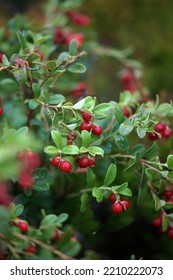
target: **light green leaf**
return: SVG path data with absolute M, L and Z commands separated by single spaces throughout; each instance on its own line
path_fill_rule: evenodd
M 49 155 L 52 156 L 53 156 L 57 155 L 59 151 L 58 150 L 55 146 L 47 146 L 44 148 L 44 152 Z
M 85 73 L 86 72 L 86 68 L 83 64 L 79 63 L 75 63 L 71 65 L 66 69 L 70 72 L 75 73 Z
M 95 197 L 97 202 L 101 202 L 103 199 L 103 192 L 96 187 L 94 187 L 92 191 L 93 198 L 94 197 Z
M 117 166 L 115 164 L 111 163 L 109 167 L 105 176 L 104 183 L 104 185 L 108 186 L 109 185 L 113 182 L 116 177 L 117 171 Z
M 173 169 L 173 155 L 171 154 L 167 156 L 167 158 L 166 162 L 169 169 Z
M 60 149 L 62 148 L 62 137 L 59 131 L 55 130 L 52 130 L 51 133 L 52 138 L 57 148 Z
M 62 148 L 62 153 L 65 154 L 71 155 L 75 155 L 79 154 L 80 151 L 78 147 L 74 145 L 70 145 Z

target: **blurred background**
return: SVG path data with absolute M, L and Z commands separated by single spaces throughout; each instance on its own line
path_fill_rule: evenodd
M 142 82 L 153 96 L 161 92 L 166 92 L 172 95 L 173 91 L 173 18 L 172 14 L 173 8 L 173 0 L 128 0 L 124 1 L 118 0 L 85 0 L 80 8 L 82 13 L 86 14 L 91 18 L 93 30 L 99 42 L 105 46 L 110 46 L 122 50 L 128 48 L 132 49 L 132 57 L 142 63 L 144 69 Z M 119 62 L 111 58 L 105 57 L 95 60 L 94 78 L 92 74 L 88 78 L 93 90 L 97 92 L 102 96 L 106 95 L 109 100 L 113 98 L 118 86 L 117 72 L 120 70 Z M 0 24 L 2 25 L 8 18 L 16 13 L 21 13 L 25 14 L 35 21 L 41 20 L 42 14 L 40 8 L 43 3 L 44 5 L 45 0 L 27 0 L 23 1 L 17 0 L 8 0 L 4 1 L 0 1 L 1 5 L 1 9 Z

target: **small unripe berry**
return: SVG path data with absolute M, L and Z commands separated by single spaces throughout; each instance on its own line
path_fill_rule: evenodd
M 83 112 L 82 115 L 83 120 L 87 122 L 90 121 L 91 121 L 92 117 L 92 115 L 91 114 L 87 112 Z
M 30 253 L 31 254 L 35 254 L 36 252 L 36 246 L 31 245 L 26 248 L 26 252 Z
M 124 209 L 125 210 L 129 209 L 131 205 L 129 200 L 122 200 L 121 203 Z
M 22 221 L 18 223 L 18 227 L 19 227 L 22 233 L 27 233 L 28 231 L 28 224 L 26 222 Z
M 86 157 L 82 157 L 84 158 L 80 158 L 78 162 L 80 167 L 83 168 L 89 167 L 90 165 L 90 160 Z
M 92 133 L 97 136 L 100 136 L 102 133 L 102 128 L 98 125 L 93 125 L 92 128 Z
M 61 163 L 61 158 L 59 156 L 55 156 L 52 160 L 52 162 L 51 160 L 52 164 L 56 167 L 59 167 L 60 161 Z
M 63 160 L 63 162 L 62 160 L 59 166 L 59 167 L 62 171 L 66 173 L 70 173 L 72 170 L 72 166 L 70 162 L 68 161 Z
M 112 192 L 109 196 L 109 200 L 113 203 L 115 203 L 115 202 L 117 199 L 114 193 Z
M 114 214 L 118 214 L 122 212 L 123 211 L 123 207 L 120 202 L 115 202 L 112 206 L 112 210 Z
M 81 131 L 84 130 L 90 131 L 92 129 L 92 125 L 91 122 L 82 122 L 79 128 Z

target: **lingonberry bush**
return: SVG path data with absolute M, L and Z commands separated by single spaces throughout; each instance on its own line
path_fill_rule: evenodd
M 98 244 L 99 240 L 93 239 L 98 231 L 102 231 L 105 214 L 111 217 L 106 226 L 115 231 L 134 222 L 137 212 L 144 213 L 149 223 L 168 239 L 173 239 L 173 156 L 171 152 L 171 133 L 173 108 L 171 103 L 160 103 L 158 96 L 153 100 L 142 85 L 138 63 L 128 58 L 126 52 L 100 46 L 92 40 L 92 33 L 89 28 L 90 18 L 76 11 L 81 1 L 72 1 L 48 1 L 45 7 L 45 15 L 42 25 L 37 27 L 23 17 L 17 16 L 9 21 L 6 26 L 0 29 L 1 41 L 0 66 L 0 219 L 0 258 L 5 259 L 42 259 L 103 258 L 99 251 L 95 250 L 94 241 Z M 119 99 L 103 103 L 98 102 L 99 95 L 93 96 L 86 82 L 87 57 L 94 54 L 110 56 L 119 60 L 122 70 L 120 76 L 122 87 Z M 107 238 L 107 233 L 104 228 L 101 242 Z

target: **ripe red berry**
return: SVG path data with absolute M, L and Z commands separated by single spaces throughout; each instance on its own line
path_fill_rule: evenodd
M 74 131 L 70 131 L 70 138 L 76 139 L 77 136 L 75 132 Z
M 170 199 L 173 195 L 173 191 L 171 190 L 165 190 L 163 194 L 165 198 Z
M 93 125 L 92 128 L 92 133 L 97 136 L 100 136 L 102 133 L 102 128 L 98 125 Z
M 72 171 L 72 166 L 70 162 L 65 160 L 64 160 L 60 162 L 59 168 L 64 172 L 68 173 Z
M 25 170 L 20 174 L 19 180 L 18 178 L 18 182 L 21 186 L 22 187 L 25 189 L 29 189 L 33 187 L 34 181 L 30 172 L 31 171 Z
M 3 110 L 1 106 L 0 109 L 0 116 L 3 115 Z
M 90 131 L 92 129 L 92 125 L 91 122 L 82 122 L 79 128 L 81 131 L 84 130 Z
M 91 114 L 87 112 L 83 112 L 82 115 L 83 120 L 87 122 L 90 121 L 91 121 L 92 117 L 92 115 Z
M 95 166 L 96 162 L 96 161 L 95 157 L 93 157 L 89 159 L 90 163 L 91 168 L 92 167 Z
M 167 203 L 169 203 L 173 204 L 173 198 L 169 198 L 171 199 L 167 200 Z
M 112 206 L 112 210 L 114 214 L 118 214 L 122 212 L 123 211 L 123 207 L 120 202 L 115 202 Z
M 73 145 L 73 142 L 71 141 L 67 141 L 67 146 L 72 145 Z
M 155 130 L 155 131 L 159 132 L 163 132 L 165 130 L 166 126 L 166 124 L 162 122 L 160 123 L 155 124 L 154 128 Z
M 128 118 L 130 115 L 131 114 L 129 108 L 125 106 L 124 106 L 122 110 L 123 110 L 123 112 L 124 116 Z
M 90 161 L 87 157 L 83 157 L 81 158 L 80 158 L 78 162 L 80 167 L 82 168 L 86 168 L 90 166 Z
M 154 132 L 149 132 L 148 135 L 149 139 L 152 140 L 157 140 L 158 139 L 158 135 Z
M 54 166 L 59 167 L 60 161 L 61 163 L 61 158 L 59 156 L 55 156 L 52 160 L 51 162 Z
M 26 248 L 26 252 L 30 253 L 31 254 L 35 254 L 36 252 L 36 246 L 31 245 Z
M 124 209 L 125 210 L 129 209 L 131 205 L 129 200 L 122 200 L 121 203 Z
M 59 231 L 56 229 L 55 228 L 54 234 L 51 239 L 52 242 L 56 241 L 60 239 Z
M 18 223 L 18 227 L 19 227 L 22 233 L 27 233 L 28 231 L 28 224 L 26 222 L 22 221 Z
M 162 132 L 162 135 L 163 137 L 168 139 L 168 137 L 169 139 L 172 133 L 172 130 L 168 127 Z
M 112 203 L 116 203 L 115 202 L 117 199 L 114 193 L 112 193 L 114 192 L 110 193 L 109 198 L 109 199 Z
M 155 218 L 152 222 L 153 226 L 160 228 L 162 225 L 162 217 L 159 216 Z
M 173 227 L 169 227 L 167 230 L 167 235 L 170 240 L 173 240 Z

